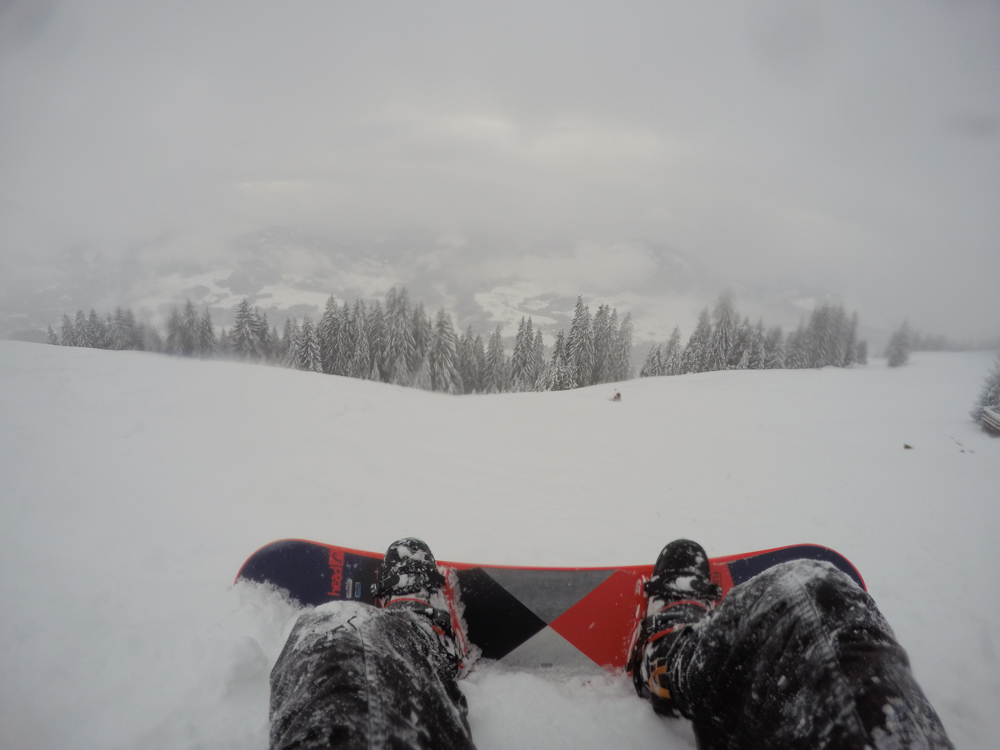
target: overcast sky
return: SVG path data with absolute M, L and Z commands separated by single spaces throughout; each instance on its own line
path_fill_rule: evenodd
M 742 309 L 788 326 L 816 299 L 843 300 L 872 329 L 896 327 L 905 317 L 924 332 L 970 339 L 1000 335 L 1000 4 L 994 0 L 875 2 L 431 2 L 64 2 L 0 0 L 0 317 L 7 328 L 56 321 L 64 308 L 131 306 L 151 311 L 189 296 L 222 311 L 243 293 L 274 310 L 308 311 L 328 295 L 380 294 L 393 282 L 481 327 L 580 293 L 634 311 L 641 335 L 665 336 L 676 322 L 688 330 L 699 309 L 729 286 Z

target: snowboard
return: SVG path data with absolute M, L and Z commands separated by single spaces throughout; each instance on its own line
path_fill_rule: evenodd
M 646 613 L 643 584 L 652 574 L 653 565 L 594 568 L 528 567 L 487 565 L 438 561 L 438 568 L 446 577 L 445 593 L 457 633 L 478 649 L 480 657 L 518 668 L 549 669 L 576 672 L 597 670 L 623 671 L 636 625 Z M 377 578 L 383 554 L 298 539 L 283 539 L 261 547 L 245 561 L 235 579 L 273 584 L 304 605 L 315 606 L 334 601 L 352 600 L 378 606 L 371 589 Z M 819 545 L 801 544 L 748 553 L 710 558 L 711 579 L 721 586 L 723 593 L 779 563 L 798 559 L 819 560 L 833 564 L 865 589 L 864 581 L 855 567 L 839 553 Z

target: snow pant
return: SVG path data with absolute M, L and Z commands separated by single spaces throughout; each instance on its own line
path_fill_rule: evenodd
M 343 748 L 353 750 L 418 750 L 474 750 L 467 718 L 467 702 L 456 684 L 457 668 L 444 652 L 426 617 L 406 610 L 383 610 L 360 603 L 334 602 L 300 615 L 271 673 L 270 746 L 272 750 Z
M 681 632 L 668 657 L 668 675 L 673 699 L 683 715 L 691 719 L 701 750 L 764 750 L 773 748 L 811 750 L 859 750 L 863 748 L 926 749 L 952 748 L 939 719 L 913 677 L 907 657 L 871 597 L 844 574 L 826 562 L 798 561 L 777 566 L 733 589 L 719 607 L 705 619 Z

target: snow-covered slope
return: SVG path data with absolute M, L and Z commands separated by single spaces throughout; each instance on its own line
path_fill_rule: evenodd
M 798 542 L 832 545 L 855 562 L 910 655 L 915 671 L 959 748 L 992 748 L 1000 734 L 1000 441 L 981 433 L 966 414 L 992 359 L 989 354 L 917 354 L 908 367 L 714 373 L 621 383 L 622 403 L 612 403 L 609 385 L 563 393 L 451 397 L 328 376 L 238 364 L 0 342 L 0 748 L 266 748 L 268 673 L 294 617 L 295 608 L 261 587 L 231 584 L 245 556 L 272 539 L 295 536 L 378 550 L 404 534 L 425 537 L 440 558 L 519 564 L 603 565 L 652 561 L 663 543 L 681 535 L 701 541 L 714 555 Z M 563 680 L 484 670 L 465 682 L 479 748 L 690 748 L 692 734 L 683 722 L 658 719 L 619 678 Z

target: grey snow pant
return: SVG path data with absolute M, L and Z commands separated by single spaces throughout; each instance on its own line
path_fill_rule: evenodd
M 840 571 L 825 562 L 797 561 L 779 565 L 733 589 L 716 610 L 695 626 L 684 629 L 670 651 L 668 671 L 673 698 L 684 715 L 692 720 L 701 750 L 864 750 L 923 750 L 952 748 L 940 721 L 913 677 L 906 654 L 870 596 Z
M 343 748 L 353 750 L 430 750 L 474 750 L 467 718 L 467 703 L 456 682 L 456 668 L 445 656 L 425 616 L 403 610 L 384 610 L 354 602 L 332 602 L 300 615 L 271 673 L 270 750 Z

